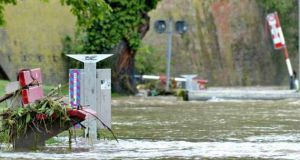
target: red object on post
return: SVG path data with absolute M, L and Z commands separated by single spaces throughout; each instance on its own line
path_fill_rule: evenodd
M 36 80 L 38 84 L 41 84 L 42 82 L 42 78 L 41 69 L 39 68 L 34 68 L 36 69 L 21 70 L 18 75 L 19 77 L 19 83 L 21 87 L 24 87 L 32 83 Z
M 85 120 L 87 113 L 83 112 L 85 111 L 75 109 L 71 109 L 67 111 L 67 113 L 72 119 L 72 117 L 76 117 L 80 120 Z
M 74 117 L 78 118 L 78 120 L 82 121 L 88 118 L 88 117 L 92 117 L 96 116 L 96 112 L 94 110 L 84 107 L 80 108 L 82 109 L 67 109 L 67 113 L 71 119 L 72 117 L 76 118 Z
M 166 78 L 167 80 L 166 76 L 162 75 L 160 77 L 159 75 L 159 80 L 160 80 L 162 84 L 166 85 Z
M 277 12 L 275 12 L 267 15 L 266 19 L 269 26 L 270 31 L 272 36 L 272 39 L 274 44 L 274 48 L 277 49 L 281 49 L 285 47 L 286 46 L 285 41 L 283 34 L 282 27 L 281 27 L 279 18 Z
M 208 83 L 208 81 L 207 80 L 199 79 L 200 80 L 197 80 L 198 85 L 199 83 L 199 89 L 201 90 L 206 89 L 206 83 Z
M 43 90 L 41 86 L 33 86 L 35 87 L 31 87 L 28 89 L 23 89 L 21 92 L 22 97 L 22 101 L 23 105 L 24 105 L 35 102 L 37 100 L 39 100 L 43 98 Z

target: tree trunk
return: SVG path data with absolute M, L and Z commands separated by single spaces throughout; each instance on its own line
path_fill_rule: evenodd
M 114 67 L 113 65 L 112 76 L 112 83 L 113 91 L 119 93 L 133 94 L 137 92 L 136 87 L 135 89 L 134 74 L 134 57 L 135 53 L 129 46 L 127 41 L 126 40 L 122 40 L 120 44 L 118 45 L 117 54 L 115 54 Z
M 137 92 L 134 74 L 135 76 L 135 57 L 136 51 L 131 48 L 130 47 L 128 41 L 124 39 L 117 46 L 114 50 L 115 50 L 115 58 L 112 73 L 112 88 L 114 92 L 120 93 L 133 94 L 137 93 Z M 139 30 L 140 38 L 142 39 L 145 35 L 149 29 L 150 17 L 146 14 L 148 13 L 143 13 L 143 18 L 145 19 L 145 23 L 140 25 Z

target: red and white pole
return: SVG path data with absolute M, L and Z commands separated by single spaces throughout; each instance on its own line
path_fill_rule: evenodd
M 285 46 L 283 49 L 284 53 L 287 66 L 288 70 L 290 76 L 293 77 L 293 71 L 291 63 L 289 58 L 288 51 L 287 47 Z
M 274 48 L 277 49 L 282 49 L 284 53 L 288 71 L 290 78 L 291 82 L 290 83 L 290 88 L 293 89 L 294 89 L 294 85 L 293 84 L 294 78 L 292 66 L 289 58 L 288 51 L 283 34 L 282 28 L 281 27 L 279 18 L 277 12 L 266 15 L 268 16 L 266 18 L 266 19 L 268 23 L 274 45 Z

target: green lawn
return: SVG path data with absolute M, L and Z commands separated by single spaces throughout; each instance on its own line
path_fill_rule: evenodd
M 0 80 L 0 96 L 4 95 L 4 91 L 5 87 L 8 82 L 9 81 Z
M 0 97 L 4 95 L 5 93 L 5 87 L 8 82 L 9 81 L 0 80 Z M 0 103 L 0 111 L 1 113 L 4 107 L 5 103 Z

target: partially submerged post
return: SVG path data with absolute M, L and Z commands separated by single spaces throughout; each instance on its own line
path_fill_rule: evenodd
M 41 71 L 39 68 L 34 69 L 24 69 L 19 72 L 18 77 L 18 81 L 10 83 L 6 86 L 6 95 L 0 98 L 0 104 L 4 99 L 9 101 L 8 105 L 9 109 L 1 114 L 3 131 L 7 131 L 8 141 L 11 142 L 15 150 L 30 150 L 45 145 L 45 141 L 54 136 L 85 120 L 88 113 L 94 112 L 85 108 L 77 109 L 72 109 L 66 106 L 62 99 L 58 97 L 57 98 L 59 87 L 52 89 L 47 96 L 43 95 Z
M 294 81 L 295 77 L 293 75 L 293 71 L 292 66 L 290 61 L 287 46 L 284 37 L 277 12 L 273 13 L 271 13 L 267 15 L 266 19 L 268 23 L 270 31 L 272 35 L 272 39 L 274 44 L 274 49 L 282 50 L 284 52 L 285 60 L 286 62 L 290 80 L 289 85 L 290 83 L 290 89 L 295 89 Z
M 96 63 L 109 57 L 113 54 L 75 54 L 71 55 L 66 55 L 84 63 L 84 70 L 77 70 L 77 72 L 73 78 L 73 89 L 70 84 L 70 91 L 74 91 L 70 93 L 70 104 L 74 107 L 81 105 L 84 106 L 88 106 L 93 110 L 97 111 L 97 117 L 101 119 L 108 127 L 111 127 L 111 92 L 110 88 L 111 80 L 111 73 L 110 69 L 104 69 L 96 70 Z M 85 124 L 87 124 L 86 135 L 87 136 L 92 139 L 97 139 L 97 128 L 104 128 L 100 124 L 99 122 L 98 126 L 95 117 L 90 117 Z M 71 74 L 74 70 L 70 70 Z M 75 81 L 75 77 L 77 78 Z
M 180 75 L 186 79 L 185 88 L 186 91 L 195 90 L 195 87 L 193 86 L 195 86 L 193 82 L 193 78 L 197 77 L 197 75 L 193 74 L 191 75 Z

